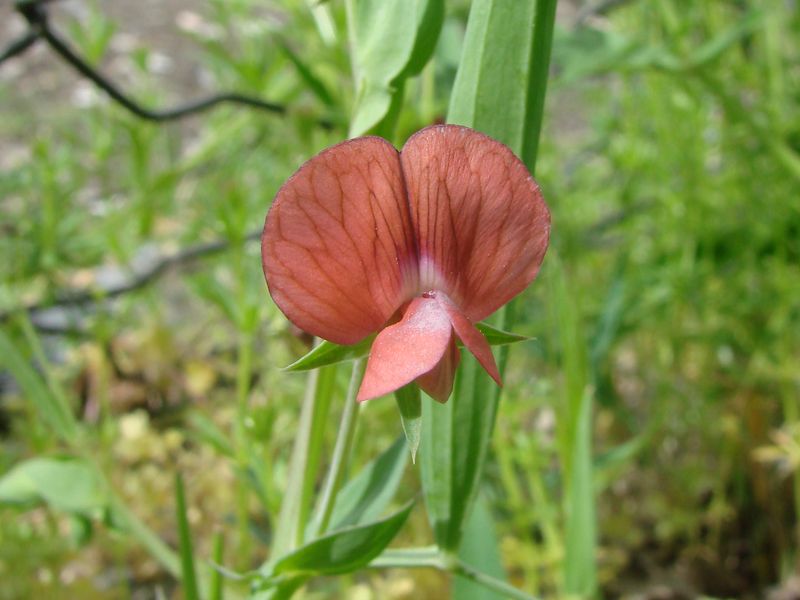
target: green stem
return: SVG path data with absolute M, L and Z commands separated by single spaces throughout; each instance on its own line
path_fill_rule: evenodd
M 319 518 L 316 534 L 321 535 L 327 531 L 337 496 L 343 480 L 346 467 L 355 435 L 355 426 L 360 406 L 356 400 L 357 392 L 363 378 L 367 361 L 363 358 L 354 362 L 350 381 L 333 456 L 318 512 Z
M 506 597 L 518 600 L 537 600 L 536 598 L 504 582 L 482 572 L 467 564 L 455 556 L 443 553 L 435 547 L 430 547 L 399 549 L 393 549 L 387 550 L 369 564 L 369 568 L 432 568 L 464 578 Z
M 240 331 L 239 336 L 238 358 L 236 384 L 236 404 L 237 408 L 235 428 L 235 441 L 237 464 L 240 475 L 237 482 L 236 493 L 237 532 L 238 540 L 236 555 L 239 563 L 243 564 L 248 560 L 251 540 L 248 523 L 248 485 L 242 475 L 248 468 L 250 449 L 246 428 L 249 404 L 250 377 L 252 369 L 252 334 L 247 331 Z
M 210 572 L 209 595 L 209 600 L 223 600 L 224 584 L 224 578 L 222 572 L 213 567 Z M 218 532 L 214 534 L 212 549 L 212 558 L 214 566 L 223 564 L 224 542 L 224 536 L 222 532 Z
M 460 560 L 456 559 L 451 565 L 448 570 L 455 575 L 465 578 L 488 589 L 499 593 L 508 598 L 512 598 L 518 600 L 536 600 L 536 598 L 502 581 L 480 571 Z
M 308 467 L 309 447 L 311 443 L 313 423 L 316 405 L 319 376 L 319 369 L 309 373 L 296 437 L 291 456 L 287 486 L 277 523 L 277 527 L 271 551 L 272 560 L 294 549 L 301 543 L 304 525 L 301 501 L 306 478 L 314 475 Z

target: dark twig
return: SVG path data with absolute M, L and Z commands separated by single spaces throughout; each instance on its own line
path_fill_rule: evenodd
M 31 29 L 3 50 L 0 54 L 0 64 L 7 60 L 16 56 L 24 52 L 32 46 L 40 37 L 38 32 L 32 29 Z
M 8 48 L 2 56 L 5 58 L 18 54 L 41 38 L 60 56 L 77 71 L 104 91 L 115 101 L 140 118 L 157 122 L 162 122 L 182 118 L 211 108 L 219 104 L 226 103 L 238 104 L 282 115 L 288 112 L 287 107 L 281 104 L 234 92 L 217 94 L 168 109 L 156 110 L 145 107 L 126 94 L 111 81 L 90 65 L 87 61 L 71 48 L 67 41 L 51 28 L 41 0 L 17 1 L 16 8 L 28 22 L 30 30 L 26 36 Z M 334 124 L 326 119 L 318 119 L 318 125 L 329 130 Z
M 161 257 L 152 261 L 146 266 L 134 271 L 130 278 L 120 283 L 101 289 L 63 293 L 50 302 L 36 303 L 6 312 L 0 313 L 0 323 L 4 322 L 19 312 L 26 312 L 30 315 L 46 310 L 58 308 L 74 308 L 96 303 L 101 300 L 111 299 L 143 288 L 157 280 L 171 269 L 188 264 L 202 258 L 228 250 L 232 244 L 229 240 L 223 240 L 191 246 L 175 254 Z M 261 234 L 261 230 L 250 233 L 246 236 L 245 241 L 251 241 L 259 239 Z

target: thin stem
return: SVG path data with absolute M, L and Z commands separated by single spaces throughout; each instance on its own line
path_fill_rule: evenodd
M 472 567 L 453 555 L 442 553 L 435 547 L 430 547 L 387 550 L 369 564 L 369 568 L 432 568 L 458 576 L 469 580 L 490 590 L 500 593 L 505 597 L 520 600 L 536 600 L 538 599 L 504 582 L 482 572 Z
M 301 505 L 306 478 L 315 476 L 308 467 L 309 449 L 312 443 L 312 433 L 314 417 L 317 406 L 319 370 L 309 372 L 295 442 L 293 446 L 289 468 L 289 476 L 277 523 L 277 527 L 271 551 L 272 559 L 281 556 L 300 545 L 305 524 Z
M 247 331 L 240 331 L 239 338 L 238 359 L 236 385 L 236 404 L 237 408 L 235 428 L 235 438 L 237 465 L 240 474 L 244 473 L 249 466 L 250 446 L 246 429 L 249 405 L 248 399 L 250 387 L 250 376 L 252 368 L 252 334 Z M 237 557 L 240 563 L 244 564 L 248 559 L 250 548 L 250 540 L 248 506 L 248 487 L 244 477 L 240 475 L 236 490 L 236 508 L 238 533 Z
M 530 595 L 502 581 L 484 573 L 474 568 L 461 560 L 456 559 L 448 570 L 454 574 L 469 580 L 486 588 L 502 594 L 506 597 L 521 600 L 536 600 L 536 597 Z
M 366 360 L 362 358 L 354 362 L 350 381 L 333 456 L 318 512 L 319 516 L 319 522 L 317 528 L 317 535 L 324 534 L 328 528 L 337 496 L 343 480 L 345 469 L 351 450 L 354 438 L 356 421 L 359 411 L 359 405 L 356 400 L 356 395 L 366 368 Z
M 427 547 L 396 549 L 387 549 L 369 564 L 369 568 L 434 568 L 440 570 L 446 570 L 446 565 L 440 552 L 436 546 L 429 546 Z

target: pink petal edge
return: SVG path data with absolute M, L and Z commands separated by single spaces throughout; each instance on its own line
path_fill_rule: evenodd
M 416 297 L 409 305 L 401 321 L 382 330 L 375 339 L 368 360 L 366 371 L 357 396 L 360 403 L 392 392 L 433 370 L 442 360 L 452 339 L 453 329 L 449 317 L 434 298 Z

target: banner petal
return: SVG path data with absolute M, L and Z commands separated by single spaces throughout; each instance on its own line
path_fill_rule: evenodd
M 549 241 L 550 214 L 537 185 L 522 162 L 503 144 L 473 130 L 461 126 L 443 125 L 425 128 L 409 139 L 401 152 L 400 159 L 409 197 L 412 223 L 416 233 L 419 255 L 421 289 L 443 290 L 473 323 L 484 319 L 526 288 L 537 274 Z
M 305 163 L 280 189 L 267 216 L 262 236 L 262 263 L 269 290 L 275 302 L 292 322 L 307 332 L 339 344 L 351 344 L 378 330 L 408 297 L 418 279 L 416 248 L 410 221 L 406 194 L 397 151 L 385 140 L 374 136 L 346 141 L 325 150 Z

